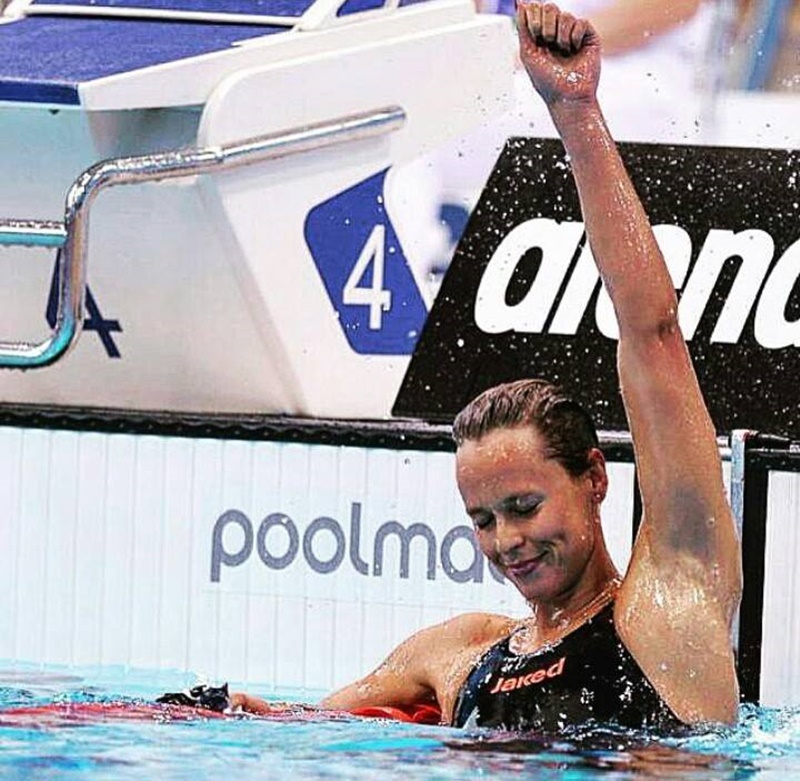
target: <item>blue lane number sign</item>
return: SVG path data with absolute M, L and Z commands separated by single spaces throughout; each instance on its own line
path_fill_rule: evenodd
M 384 187 L 387 169 L 326 200 L 310 211 L 305 221 L 305 239 L 331 302 L 338 314 L 340 324 L 351 348 L 359 354 L 403 355 L 412 353 L 427 314 L 427 309 L 384 205 Z

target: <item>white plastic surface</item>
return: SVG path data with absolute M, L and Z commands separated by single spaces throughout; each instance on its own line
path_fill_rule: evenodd
M 479 47 L 502 54 L 507 37 L 506 20 L 484 17 L 435 36 L 406 36 L 393 42 L 389 58 L 384 43 L 243 72 L 223 83 L 206 107 L 198 134 L 203 147 L 227 143 L 238 138 L 307 124 L 314 117 L 331 118 L 398 104 L 408 116 L 404 128 L 383 139 L 360 142 L 202 181 L 205 201 L 217 224 L 231 226 L 227 256 L 249 299 L 254 320 L 269 343 L 279 342 L 282 348 L 281 375 L 298 400 L 295 410 L 303 414 L 339 417 L 382 417 L 390 411 L 408 362 L 408 355 L 362 355 L 350 348 L 304 238 L 304 223 L 313 207 L 379 172 L 391 160 L 394 164 L 386 183 L 386 192 L 418 204 L 418 211 L 426 208 L 425 194 L 416 191 L 414 177 L 404 180 L 403 164 L 471 125 L 478 124 L 503 106 L 506 96 L 496 90 L 511 75 L 511 56 L 486 62 L 472 56 Z M 458 90 L 445 88 L 456 63 L 459 74 Z M 291 97 L 303 94 L 308 83 L 315 86 L 313 99 L 298 100 Z M 387 195 L 384 205 L 393 224 L 395 199 Z M 341 263 L 351 269 L 358 256 L 341 255 Z M 276 101 L 260 101 L 259 96 L 269 93 L 284 97 Z M 412 241 L 403 246 L 414 269 Z M 425 291 L 425 279 L 416 278 L 418 289 Z
M 437 0 L 400 9 L 393 13 L 365 14 L 356 19 L 346 17 L 327 28 L 287 32 L 246 39 L 224 50 L 93 80 L 80 85 L 81 107 L 90 111 L 146 108 L 205 104 L 221 81 L 245 69 L 372 44 L 399 35 L 431 33 L 435 35 L 440 29 L 466 22 L 475 17 L 473 0 Z M 278 104 L 282 96 L 266 93 L 259 98 L 268 105 Z M 313 84 L 305 84 L 304 94 L 316 94 Z M 337 85 L 337 92 L 346 89 L 346 83 Z M 373 74 L 380 80 L 380 71 Z

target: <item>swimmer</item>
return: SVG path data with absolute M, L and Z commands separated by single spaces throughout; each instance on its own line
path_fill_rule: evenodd
M 677 320 L 677 296 L 645 213 L 605 124 L 596 96 L 600 67 L 600 41 L 591 24 L 547 4 L 520 1 L 517 10 L 521 58 L 533 85 L 548 108 L 568 153 L 594 258 L 613 303 L 619 325 L 618 374 L 633 442 L 644 514 L 626 574 L 618 573 L 606 549 L 599 514 L 609 483 L 592 421 L 564 392 L 541 380 L 523 380 L 492 388 L 468 404 L 454 420 L 457 483 L 483 554 L 514 584 L 531 606 L 531 614 L 520 620 L 492 614 L 469 613 L 421 631 L 404 641 L 374 672 L 323 699 L 321 708 L 348 710 L 374 706 L 403 708 L 426 702 L 440 708 L 443 724 L 552 732 L 589 721 L 662 729 L 706 723 L 732 724 L 737 718 L 738 690 L 730 632 L 741 591 L 739 543 L 725 495 L 716 437 Z M 270 710 L 268 703 L 237 693 L 232 704 L 247 710 Z

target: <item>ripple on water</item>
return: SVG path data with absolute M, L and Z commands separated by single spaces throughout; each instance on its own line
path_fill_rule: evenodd
M 125 779 L 156 777 L 161 781 L 234 775 L 240 778 L 349 779 L 397 778 L 406 781 L 445 781 L 481 777 L 496 779 L 598 779 L 665 778 L 698 781 L 709 779 L 782 779 L 800 776 L 800 709 L 770 709 L 744 706 L 737 726 L 668 737 L 588 725 L 551 738 L 527 734 L 461 730 L 354 718 L 331 721 L 245 719 L 168 722 L 161 720 L 86 722 L 71 727 L 34 725 L 0 727 L 0 778 Z M 89 672 L 83 676 L 0 670 L 0 710 L 49 702 L 148 701 L 160 691 L 182 689 L 196 681 L 182 674 L 167 681 L 163 673 Z M 276 693 L 276 699 L 295 699 L 285 693 Z

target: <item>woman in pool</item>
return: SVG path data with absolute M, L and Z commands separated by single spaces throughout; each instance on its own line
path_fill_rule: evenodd
M 521 57 L 533 84 L 545 102 L 562 137 L 578 188 L 588 237 L 619 322 L 618 372 L 635 451 L 644 515 L 626 575 L 621 578 L 607 552 L 600 523 L 600 507 L 607 492 L 606 466 L 592 424 L 585 412 L 559 390 L 542 381 L 521 381 L 490 389 L 468 405 L 455 420 L 457 482 L 482 551 L 520 591 L 531 605 L 531 615 L 521 621 L 490 614 L 466 614 L 415 634 L 399 646 L 376 671 L 322 700 L 323 708 L 353 710 L 369 706 L 407 707 L 421 702 L 439 706 L 444 724 L 552 731 L 591 720 L 637 727 L 665 727 L 706 722 L 731 723 L 737 718 L 738 692 L 731 642 L 731 624 L 741 590 L 738 541 L 724 492 L 716 439 L 677 320 L 677 297 L 649 224 L 608 131 L 596 99 L 601 45 L 591 25 L 547 4 L 519 2 L 518 17 Z M 234 695 L 232 704 L 259 711 L 270 707 L 245 695 Z

